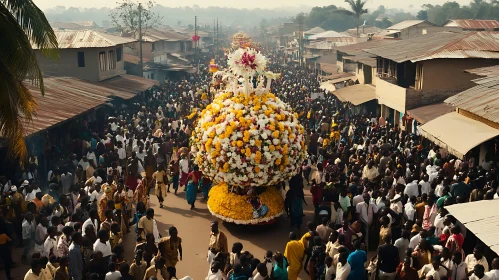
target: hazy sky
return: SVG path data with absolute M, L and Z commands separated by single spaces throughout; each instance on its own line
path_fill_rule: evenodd
M 344 0 L 311 0 L 307 1 L 303 0 L 224 0 L 183 0 L 179 1 L 165 0 L 156 0 L 156 3 L 166 6 L 191 6 L 196 4 L 202 7 L 211 6 L 219 6 L 241 8 L 273 8 L 285 6 L 323 6 L 332 4 L 345 7 Z M 116 0 L 33 0 L 41 9 L 46 9 L 58 6 L 91 8 L 89 7 L 112 7 L 116 6 Z M 414 9 L 418 9 L 421 5 L 426 3 L 439 4 L 445 3 L 448 0 L 368 0 L 368 8 L 374 8 L 380 5 L 384 5 L 389 8 L 408 8 L 411 4 Z M 452 0 L 464 4 L 468 4 L 471 0 Z M 143 3 L 147 0 L 141 0 Z

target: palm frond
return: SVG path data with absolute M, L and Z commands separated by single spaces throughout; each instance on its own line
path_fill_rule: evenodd
M 34 26 L 37 22 L 36 18 L 46 20 L 43 14 L 38 8 L 28 7 L 26 8 L 29 12 L 22 10 L 16 11 L 14 7 L 20 8 L 20 6 L 13 6 L 9 9 L 7 5 L 8 0 L 0 0 L 0 34 L 2 34 L 2 42 L 0 45 L 0 75 L 1 79 L 0 86 L 0 135 L 8 140 L 9 146 L 9 154 L 18 158 L 22 161 L 26 160 L 27 152 L 24 140 L 25 126 L 31 122 L 32 118 L 36 111 L 37 107 L 35 99 L 22 82 L 27 78 L 33 79 L 43 93 L 44 86 L 42 73 L 39 67 L 37 58 L 30 43 L 39 42 L 38 46 L 49 47 L 54 46 L 49 33 L 55 34 L 48 24 L 48 30 L 42 31 L 43 27 L 38 26 Z M 35 21 L 28 18 L 21 19 L 23 17 L 28 17 L 32 11 L 38 11 L 39 15 L 33 15 Z M 13 1 L 15 5 L 19 1 Z M 44 42 L 45 37 L 48 41 Z M 24 1 L 31 3 L 31 1 Z M 55 48 L 57 44 L 55 41 Z
M 4 5 L 15 17 L 19 25 L 24 31 L 28 37 L 40 50 L 43 55 L 52 58 L 58 58 L 58 52 L 53 51 L 58 48 L 57 39 L 54 32 L 44 14 L 33 2 L 32 0 L 0 0 Z

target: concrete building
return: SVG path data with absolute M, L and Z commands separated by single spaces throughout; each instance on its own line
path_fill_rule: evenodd
M 135 39 L 125 38 L 91 30 L 77 30 L 73 31 L 54 31 L 58 41 L 60 60 L 47 59 L 37 52 L 37 56 L 40 67 L 44 75 L 55 76 L 74 77 L 90 81 L 102 81 L 114 77 L 125 74 L 123 50 L 124 44 L 130 43 L 136 41 Z M 36 49 L 38 48 L 35 44 L 32 48 Z
M 410 131 L 416 129 L 411 121 L 406 123 L 406 115 L 407 110 L 441 102 L 447 98 L 474 86 L 473 80 L 477 76 L 463 71 L 467 69 L 489 66 L 499 64 L 499 32 L 473 32 L 463 33 L 441 32 L 399 41 L 392 44 L 364 50 L 377 57 L 376 68 L 376 95 L 381 108 L 381 115 L 392 124 L 401 124 Z

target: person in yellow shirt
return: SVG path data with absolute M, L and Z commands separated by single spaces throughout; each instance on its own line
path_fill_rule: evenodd
M 304 254 L 305 249 L 302 241 L 298 240 L 297 236 L 295 232 L 291 232 L 289 235 L 290 240 L 287 244 L 284 252 L 284 256 L 288 259 L 289 264 L 288 269 L 288 280 L 294 280 L 298 279 L 298 276 L 302 268 L 302 265 Z
M 160 206 L 160 208 L 162 208 L 164 199 L 166 196 L 166 187 L 165 180 L 168 180 L 167 175 L 167 174 L 163 165 L 159 165 L 158 169 L 152 176 L 152 178 L 156 181 L 155 188 L 155 194 L 158 198 Z

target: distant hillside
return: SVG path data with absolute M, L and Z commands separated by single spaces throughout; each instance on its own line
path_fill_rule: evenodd
M 202 8 L 195 5 L 191 7 L 167 7 L 160 5 L 155 5 L 153 10 L 158 13 L 163 17 L 162 24 L 173 26 L 194 24 L 194 16 L 198 16 L 198 23 L 200 26 L 213 24 L 213 19 L 218 17 L 219 21 L 223 21 L 224 25 L 247 27 L 259 26 L 262 19 L 266 19 L 269 24 L 279 23 L 285 21 L 301 12 L 309 12 L 311 7 L 283 7 L 275 10 L 265 9 L 238 9 L 232 8 L 210 7 Z M 111 21 L 109 16 L 111 8 L 80 8 L 59 6 L 44 11 L 49 21 L 56 22 L 93 21 L 99 25 L 105 27 L 109 26 Z

